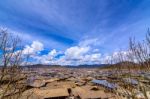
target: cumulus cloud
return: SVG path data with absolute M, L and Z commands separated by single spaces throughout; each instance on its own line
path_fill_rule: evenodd
M 95 48 L 92 46 L 95 46 L 96 39 L 92 39 L 90 40 L 86 40 L 79 43 L 78 45 L 67 48 L 65 51 L 58 51 L 55 49 L 49 50 L 47 54 L 42 53 L 42 51 L 45 51 L 44 46 L 41 42 L 37 41 L 32 41 L 34 42 L 30 45 L 26 45 L 24 49 L 23 48 L 23 53 L 24 55 L 28 54 L 32 54 L 31 55 L 32 60 L 35 60 L 31 63 L 40 64 L 47 64 L 64 65 L 73 65 L 90 64 L 95 64 L 108 63 L 107 61 L 111 59 L 112 56 L 116 58 L 119 53 L 119 52 L 115 52 L 111 55 L 107 54 L 108 55 L 102 55 L 104 54 L 100 53 L 100 49 Z M 128 53 L 126 51 L 122 51 L 121 53 L 125 55 Z
M 37 41 L 32 41 L 34 42 L 30 45 L 32 46 L 26 45 L 25 48 L 23 50 L 23 54 L 29 54 L 33 55 L 37 53 L 41 53 L 39 52 L 42 51 L 44 48 L 43 44 L 41 42 Z
M 53 50 L 51 50 L 48 54 L 44 55 L 40 55 L 39 57 L 39 55 L 34 57 L 38 63 L 45 64 L 52 64 L 55 59 L 55 56 L 58 54 L 54 48 Z
M 63 53 L 59 51 L 56 51 L 56 49 L 51 50 L 46 54 L 42 55 L 38 55 L 38 53 L 40 53 L 44 48 L 43 44 L 40 42 L 35 42 L 35 41 L 30 45 L 32 46 L 27 45 L 24 50 L 24 53 L 31 53 L 35 56 L 31 57 L 34 58 L 36 61 L 36 63 L 47 64 L 51 64 L 68 65 L 72 65 L 89 64 L 97 64 L 101 63 L 101 54 L 98 49 L 93 49 L 93 47 L 92 46 L 96 43 L 93 43 L 97 40 L 95 39 L 90 39 L 92 40 L 87 40 L 80 42 L 77 46 L 73 46 L 66 49 Z M 61 55 L 59 54 L 63 54 L 59 57 L 57 57 L 57 55 Z M 35 47 L 38 46 L 37 48 Z
M 88 46 L 84 47 L 75 46 L 73 47 L 68 48 L 65 52 L 65 56 L 67 60 L 75 60 L 82 59 L 84 54 L 85 54 L 89 51 L 90 47 L 86 47 Z
M 94 45 L 95 47 L 95 44 L 97 40 L 98 39 L 89 39 L 84 41 L 83 41 L 79 43 L 79 45 L 71 47 L 67 49 L 66 50 L 64 54 L 64 56 L 57 60 L 57 63 L 63 63 L 65 65 L 73 65 L 88 64 L 100 64 L 101 62 L 101 54 L 98 49 L 93 48 Z

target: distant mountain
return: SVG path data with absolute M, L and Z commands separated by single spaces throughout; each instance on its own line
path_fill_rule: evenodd
M 133 62 L 127 61 L 122 61 L 124 62 L 120 62 L 113 64 L 112 64 L 102 67 L 103 68 L 107 68 L 112 69 L 116 68 L 125 69 L 132 68 L 136 68 L 140 65 Z
M 22 67 L 36 68 L 54 68 L 52 67 L 59 68 L 98 68 L 108 65 L 106 64 L 97 64 L 89 65 L 87 64 L 75 66 L 73 65 L 67 65 L 63 66 L 59 65 L 48 65 L 40 64 L 37 64 L 33 65 L 24 66 Z
M 36 68 L 49 68 L 58 67 L 58 68 L 63 66 L 57 65 L 49 65 L 39 64 L 35 64 L 33 65 L 21 66 L 23 67 Z
M 72 66 L 67 65 L 69 66 L 65 66 L 65 67 L 70 68 L 99 68 L 105 66 L 107 66 L 107 64 L 95 64 L 91 65 L 85 64 L 84 65 Z

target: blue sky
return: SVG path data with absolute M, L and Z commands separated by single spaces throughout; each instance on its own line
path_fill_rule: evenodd
M 108 55 L 108 54 L 113 53 L 121 49 L 125 50 L 128 45 L 128 41 L 129 37 L 134 37 L 138 40 L 143 40 L 146 32 L 150 25 L 150 0 L 20 0 L 22 1 L 16 0 L 5 0 L 0 2 L 0 26 L 8 29 L 21 37 L 25 45 L 32 49 L 32 45 L 36 44 L 40 44 L 41 49 L 35 50 L 37 54 L 36 56 L 39 59 L 43 58 L 43 55 L 47 56 L 47 63 L 51 63 L 55 61 L 57 63 L 62 60 L 69 64 L 73 64 L 76 62 L 80 63 L 81 60 L 82 60 L 81 64 L 86 63 L 90 60 L 90 63 L 96 63 L 94 59 L 84 60 L 84 62 L 82 58 L 89 57 L 94 57 L 101 58 Z M 51 57 L 48 57 L 48 53 L 53 52 L 55 53 L 55 50 L 57 54 L 51 60 Z M 68 50 L 73 53 L 76 52 L 72 57 L 68 55 Z M 78 57 L 83 57 L 79 59 L 75 59 Z M 99 55 L 97 56 L 91 56 L 93 55 Z

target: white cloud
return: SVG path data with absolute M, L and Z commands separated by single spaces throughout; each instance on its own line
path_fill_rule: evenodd
M 32 57 L 36 59 L 37 63 L 45 64 L 49 64 L 53 63 L 54 59 L 55 61 L 55 56 L 59 53 L 54 49 L 52 50 L 47 54 L 45 55 L 40 55 L 39 57 L 39 55 Z
M 99 49 L 94 49 L 93 52 L 99 52 Z
M 74 46 L 67 49 L 66 50 L 64 53 L 64 56 L 57 60 L 56 63 L 60 63 L 62 65 L 63 62 L 63 65 L 73 65 L 88 64 L 100 64 L 101 62 L 101 54 L 98 49 L 94 49 L 93 46 L 96 43 L 97 39 L 90 39 L 88 40 L 87 40 L 80 42 L 78 46 Z
M 52 51 L 48 53 L 48 56 L 53 56 L 54 57 L 57 53 L 55 49 L 52 50 Z
M 87 38 L 89 39 L 86 39 L 80 42 L 79 45 L 80 46 L 92 46 L 90 45 L 95 46 L 99 44 L 99 43 L 97 38 L 91 39 Z
M 104 57 L 102 59 L 102 63 L 108 64 L 109 62 L 109 64 L 112 63 L 117 63 L 123 61 L 130 61 L 137 62 L 137 61 L 132 52 L 127 50 L 128 51 L 116 51 L 111 54 L 104 55 Z
M 87 43 L 87 40 L 86 43 L 83 43 L 76 46 L 73 46 L 65 50 L 63 53 L 59 51 L 56 51 L 56 49 L 51 50 L 47 53 L 49 54 L 40 55 L 43 53 L 39 54 L 39 53 L 44 50 L 44 47 L 42 43 L 37 41 L 34 41 L 31 45 L 27 45 L 24 49 L 24 51 L 23 49 L 24 54 L 32 54 L 32 57 L 35 61 L 32 63 L 50 64 L 68 65 L 72 65 L 89 64 L 97 64 L 101 62 L 101 55 L 98 51 L 98 49 L 93 49 L 92 47 L 92 43 Z M 57 55 L 61 54 L 63 55 L 61 56 L 56 58 Z M 89 41 L 92 42 L 94 41 Z
M 101 54 L 99 53 L 95 53 L 97 54 L 86 55 L 84 59 L 85 61 L 89 61 L 94 62 L 100 61 L 101 58 Z
M 34 42 L 30 45 L 26 45 L 24 49 L 23 48 L 23 53 L 24 55 L 29 54 L 31 54 L 31 58 L 34 59 L 33 63 L 48 64 L 71 65 L 89 64 L 95 64 L 108 63 L 108 60 L 110 60 L 112 56 L 115 57 L 117 57 L 119 53 L 119 52 L 115 52 L 111 55 L 105 55 L 101 54 L 99 49 L 93 47 L 95 40 L 89 40 L 85 41 L 81 41 L 83 42 L 78 44 L 80 45 L 74 46 L 73 46 L 65 50 L 64 52 L 56 51 L 56 49 L 50 50 L 46 55 L 40 52 L 44 50 L 44 46 L 41 42 L 37 41 L 32 41 Z M 127 52 L 125 51 L 120 52 L 123 54 L 123 55 L 127 55 Z M 57 57 L 57 55 L 60 55 L 61 53 L 61 56 Z
M 87 53 L 89 51 L 90 47 L 83 47 L 76 46 L 68 48 L 65 52 L 65 55 L 66 59 L 69 59 L 67 60 L 72 59 L 82 59 L 83 55 Z
M 23 54 L 29 54 L 33 55 L 37 53 L 40 53 L 40 51 L 44 50 L 44 47 L 42 43 L 38 41 L 32 41 L 34 42 L 30 45 L 32 46 L 26 45 L 25 48 L 23 50 Z

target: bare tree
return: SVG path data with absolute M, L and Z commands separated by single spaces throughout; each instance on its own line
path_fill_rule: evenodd
M 119 78 L 123 78 L 119 81 L 122 82 L 120 85 L 122 89 L 121 90 L 125 89 L 123 94 L 126 93 L 128 93 L 126 94 L 134 99 L 136 98 L 137 92 L 140 92 L 146 98 L 144 99 L 148 99 L 148 96 L 147 91 L 150 91 L 150 86 L 147 86 L 149 85 L 142 82 L 141 83 L 141 78 L 143 81 L 143 77 L 140 76 L 140 73 L 143 73 L 148 74 L 150 71 L 150 33 L 149 29 L 147 34 L 146 35 L 146 39 L 141 42 L 136 41 L 134 38 L 130 38 L 129 41 L 129 47 L 125 54 L 121 51 L 119 52 L 114 56 L 113 54 L 111 58 L 111 63 L 113 67 L 112 69 L 115 71 L 115 76 Z M 134 85 L 132 83 L 134 82 L 133 79 L 137 81 L 138 82 L 136 86 L 132 86 Z M 129 79 L 124 79 L 124 78 L 128 78 Z M 139 77 L 136 76 L 139 75 Z M 128 82 L 125 81 L 129 80 L 128 81 Z
M 19 98 L 19 97 L 24 90 L 25 90 L 26 86 L 26 75 L 23 74 L 21 66 L 23 62 L 24 63 L 27 60 L 28 56 L 29 55 L 24 56 L 22 51 L 21 41 L 18 36 L 16 36 L 10 33 L 8 33 L 8 31 L 4 29 L 1 29 L 0 32 L 0 66 L 0 98 L 4 99 L 9 97 L 9 99 L 14 99 L 13 96 L 15 96 L 15 99 Z
M 129 48 L 132 53 L 133 54 L 129 55 L 130 59 L 131 57 L 133 61 L 134 59 L 137 64 L 138 64 L 134 69 L 138 70 L 140 73 L 143 72 L 146 74 L 147 73 L 150 71 L 150 42 L 149 44 L 150 38 L 150 33 L 148 32 L 146 36 L 146 40 L 141 42 L 137 42 L 133 39 L 130 39 L 130 44 L 129 42 L 130 47 L 131 48 Z M 140 83 L 141 77 L 138 77 L 137 80 L 139 82 L 138 84 L 138 88 L 139 88 L 141 93 L 143 93 L 144 97 L 147 99 L 148 99 L 148 96 L 147 91 L 150 91 L 150 86 L 148 86 L 145 84 L 141 82 Z

